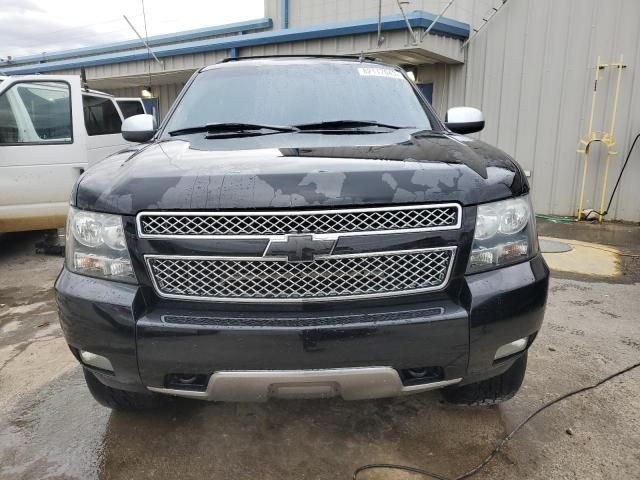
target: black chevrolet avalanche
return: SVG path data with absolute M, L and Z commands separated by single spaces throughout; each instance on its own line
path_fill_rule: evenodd
M 97 401 L 111 408 L 138 409 L 157 405 L 169 395 L 214 401 L 263 401 L 273 398 L 309 398 L 339 396 L 349 401 L 404 395 L 440 388 L 447 401 L 459 404 L 491 405 L 513 397 L 524 379 L 528 350 L 542 324 L 550 273 L 539 251 L 528 182 L 520 166 L 502 151 L 465 135 L 484 128 L 482 112 L 470 107 L 450 108 L 443 124 L 402 69 L 364 58 L 279 57 L 231 60 L 201 69 L 192 77 L 159 128 L 150 115 L 133 115 L 122 124 L 123 137 L 138 144 L 104 160 L 81 176 L 73 190 L 68 221 L 65 265 L 55 285 L 60 319 L 67 342 L 83 368 L 88 387 Z

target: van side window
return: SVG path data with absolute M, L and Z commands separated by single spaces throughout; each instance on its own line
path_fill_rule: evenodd
M 70 92 L 69 85 L 63 82 L 22 82 L 12 86 L 0 96 L 0 144 L 25 144 L 72 143 L 72 126 Z
M 112 99 L 108 98 L 88 95 L 83 95 L 83 107 L 85 124 L 88 135 L 91 136 L 113 134 L 117 134 L 121 132 L 121 119 Z
M 120 109 L 125 119 L 135 115 L 141 114 L 145 113 L 142 103 L 140 101 L 132 100 L 118 100 L 117 102 Z

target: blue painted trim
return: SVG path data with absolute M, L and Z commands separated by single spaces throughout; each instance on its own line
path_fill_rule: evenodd
M 151 47 L 200 39 L 208 37 L 261 29 L 269 29 L 273 27 L 272 19 L 268 18 L 254 20 L 212 27 L 208 27 L 170 34 L 166 34 L 149 37 L 148 42 Z M 47 62 L 77 57 L 104 54 L 141 47 L 143 43 L 137 40 L 117 42 L 93 47 L 86 47 L 56 52 L 33 55 L 16 58 L 9 62 L 0 62 L 0 66 L 7 67 L 24 64 L 40 62 Z
M 266 45 L 360 34 L 373 33 L 377 31 L 377 18 L 318 26 L 261 32 L 250 34 L 165 45 L 154 48 L 155 54 L 160 58 L 172 56 Z M 20 67 L 3 68 L 4 74 L 25 74 L 56 71 L 76 68 L 127 62 L 147 59 L 148 55 L 147 50 L 143 48 L 113 53 L 37 64 Z M 470 31 L 469 25 L 461 22 L 443 17 L 432 28 L 431 33 L 459 39 L 467 39 Z M 427 28 L 437 16 L 423 11 L 414 11 L 407 15 L 409 22 L 413 28 Z M 382 18 L 382 30 L 404 30 L 406 26 L 402 14 Z
M 288 29 L 289 27 L 289 0 L 282 0 L 282 28 L 284 29 Z

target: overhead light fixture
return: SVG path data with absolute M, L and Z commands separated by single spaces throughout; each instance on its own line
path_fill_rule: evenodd
M 151 89 L 150 85 L 149 87 L 146 87 L 141 90 L 141 96 L 144 98 L 153 98 L 153 94 L 151 90 Z

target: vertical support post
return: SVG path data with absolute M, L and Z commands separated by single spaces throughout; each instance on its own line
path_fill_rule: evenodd
M 288 29 L 289 27 L 289 0 L 282 0 L 282 28 L 284 29 Z
M 586 179 L 588 171 L 588 165 L 590 141 L 593 139 L 593 134 L 592 130 L 596 104 L 597 88 L 601 63 L 601 57 L 598 55 L 595 67 L 595 76 L 594 85 L 592 93 L 591 111 L 590 114 L 587 134 L 584 151 L 584 161 L 583 174 L 579 199 L 577 220 L 580 221 L 582 216 L 584 195 L 586 184 Z
M 596 101 L 597 85 L 599 78 L 599 74 L 601 61 L 601 57 L 599 55 L 597 58 L 597 63 L 595 69 L 595 77 L 594 86 L 592 94 L 592 102 L 589 123 L 588 132 L 591 136 L 593 126 L 593 122 L 595 110 Z
M 617 65 L 618 73 L 616 85 L 616 90 L 614 100 L 614 104 L 612 114 L 611 124 L 609 134 L 612 139 L 614 135 L 614 131 L 616 120 L 617 110 L 621 81 L 622 71 L 624 67 L 623 59 L 623 55 L 621 53 L 619 65 Z
M 606 189 L 608 181 L 608 177 L 610 162 L 612 154 L 610 150 L 611 147 L 608 147 L 608 151 L 605 164 L 605 170 L 602 190 L 601 194 L 599 214 L 599 223 L 602 223 L 604 216 L 604 206 Z
M 585 189 L 587 175 L 588 169 L 588 161 L 589 157 L 588 152 L 588 144 L 585 148 L 583 174 L 582 179 L 580 196 L 578 210 L 577 220 L 580 221 L 581 219 L 583 208 L 584 193 Z
M 623 56 L 621 53 L 619 64 L 615 65 L 618 71 L 611 122 L 608 136 L 607 148 L 608 146 L 604 177 L 602 186 L 600 207 L 599 212 L 599 223 L 602 223 L 604 218 L 604 208 L 605 194 L 607 190 L 608 182 L 608 178 L 611 156 L 615 154 L 612 150 L 614 143 L 614 132 L 616 121 L 617 111 L 621 81 L 622 73 L 624 67 Z

